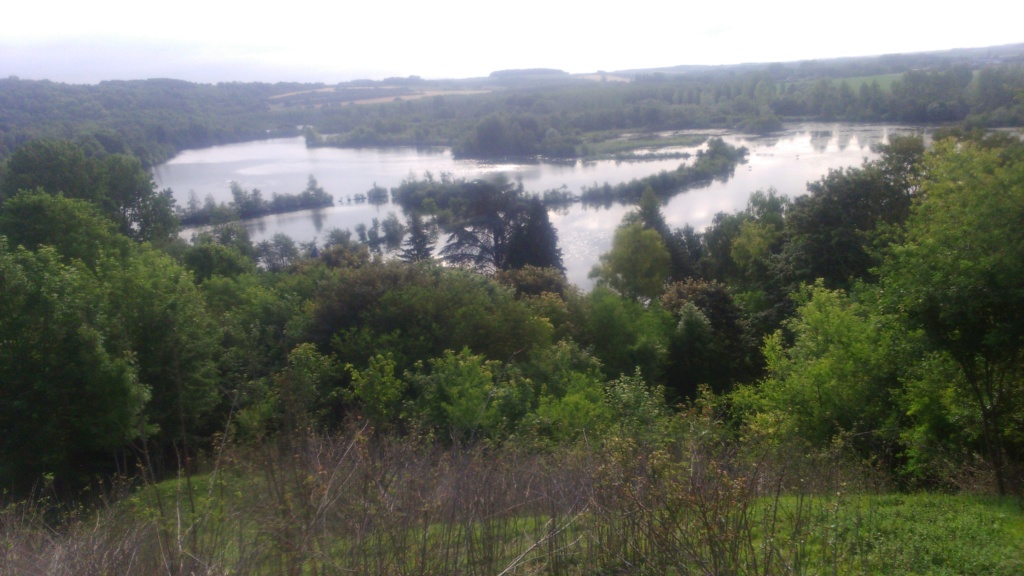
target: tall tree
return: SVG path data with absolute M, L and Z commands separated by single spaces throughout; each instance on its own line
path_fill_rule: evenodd
M 152 177 L 142 166 L 138 158 L 121 154 L 115 154 L 105 158 L 101 166 L 104 187 L 103 191 L 102 208 L 115 222 L 122 234 L 139 241 L 164 242 L 172 238 L 178 231 L 178 221 L 174 211 L 175 203 L 172 191 L 168 189 L 158 192 Z
M 401 259 L 410 262 L 415 262 L 432 259 L 433 255 L 434 245 L 434 237 L 429 227 L 425 224 L 421 215 L 415 212 L 409 216 L 408 231 L 409 236 L 403 244 L 404 247 L 399 255 Z
M 113 336 L 120 330 L 105 312 L 106 295 L 94 275 L 80 263 L 65 263 L 52 248 L 44 247 L 34 252 L 21 248 L 10 250 L 0 235 L 0 371 L 3 375 L 0 395 L 0 485 L 21 495 L 39 484 L 44 474 L 52 474 L 58 488 L 73 489 L 82 487 L 92 473 L 99 472 L 103 462 L 113 462 L 112 453 L 140 435 L 144 428 L 143 409 L 149 397 L 148 387 L 139 380 L 136 359 L 131 351 L 118 346 Z
M 275 272 L 283 270 L 290 264 L 298 258 L 299 252 L 297 245 L 290 237 L 282 233 L 277 233 L 269 240 L 262 241 L 256 245 L 256 250 L 258 262 L 268 271 Z
M 67 197 L 97 202 L 102 201 L 102 177 L 96 160 L 86 156 L 83 150 L 73 142 L 60 140 L 35 140 L 22 145 L 9 158 L 0 187 L 0 201 L 12 197 L 20 191 L 41 188 L 52 194 L 62 194 Z
M 538 197 L 533 197 L 529 202 L 526 210 L 514 227 L 509 240 L 506 268 L 511 269 L 521 268 L 528 265 L 543 268 L 554 268 L 565 273 L 561 250 L 558 246 L 558 233 L 550 221 L 547 210 Z
M 144 169 L 137 158 L 121 154 L 115 154 L 100 158 L 87 156 L 77 144 L 65 141 L 40 140 L 26 143 L 12 155 L 0 187 L 0 199 L 12 197 L 20 191 L 44 190 L 48 193 L 91 202 L 116 224 L 122 234 L 139 241 L 163 242 L 171 239 L 178 229 L 178 221 L 174 211 L 174 200 L 171 190 L 158 192 L 150 174 Z
M 508 244 L 512 231 L 521 211 L 522 185 L 499 181 L 491 182 L 479 180 L 463 184 L 465 202 L 454 209 L 455 221 L 447 227 L 449 234 L 448 241 L 441 251 L 442 258 L 454 264 L 468 266 L 491 272 L 508 268 Z
M 673 234 L 669 228 L 661 211 L 661 203 L 651 186 L 647 186 L 642 195 L 636 209 L 625 217 L 625 222 L 637 222 L 645 229 L 652 230 L 658 233 L 665 248 L 669 253 L 671 261 L 671 280 L 680 280 L 693 277 L 697 274 L 682 234 Z
M 616 230 L 610 252 L 600 255 L 600 263 L 591 270 L 589 277 L 597 279 L 598 285 L 611 288 L 627 298 L 650 301 L 663 293 L 665 285 L 671 271 L 671 259 L 661 240 L 660 236 L 656 231 L 646 230 L 638 223 L 621 226 Z
M 915 204 L 907 222 L 905 243 L 893 248 L 881 269 L 882 285 L 893 309 L 904 312 L 912 324 L 921 328 L 935 348 L 949 355 L 959 368 L 961 378 L 954 382 L 973 402 L 978 429 L 974 430 L 985 458 L 992 467 L 999 490 L 1005 493 L 1024 465 L 1024 439 L 1020 434 L 1020 423 L 1024 417 L 1024 321 L 1024 184 L 1024 162 L 1005 159 L 998 149 L 986 150 L 969 143 L 942 142 L 926 160 L 919 204 Z
M 728 390 L 735 382 L 749 379 L 756 371 L 754 359 L 757 353 L 757 345 L 749 334 L 749 327 L 744 317 L 744 310 L 736 303 L 727 285 L 714 281 L 689 280 L 670 284 L 661 298 L 662 307 L 675 315 L 679 322 L 672 346 L 667 375 L 667 386 L 681 399 L 687 396 L 696 397 L 699 385 L 707 384 L 716 392 Z M 701 343 L 701 349 L 691 349 L 691 342 Z M 706 335 L 699 325 L 701 318 L 706 323 Z
M 104 256 L 120 258 L 127 256 L 130 251 L 131 241 L 117 233 L 115 225 L 101 214 L 95 205 L 83 200 L 55 196 L 38 189 L 34 191 L 23 191 L 6 201 L 0 209 L 0 234 L 5 235 L 12 246 L 22 246 L 33 251 L 44 245 L 54 247 L 67 261 L 78 259 L 91 268 L 95 268 Z
M 196 436 L 205 433 L 206 418 L 218 401 L 213 360 L 219 329 L 208 312 L 191 273 L 165 253 L 144 245 L 126 261 L 105 263 L 99 274 L 108 295 L 107 315 L 120 329 L 116 339 L 123 348 L 132 350 L 137 363 L 139 381 L 150 389 L 152 397 L 145 411 L 149 422 L 156 426 L 153 439 L 161 447 L 187 447 Z
M 848 288 L 853 281 L 866 278 L 871 268 L 877 264 L 870 250 L 870 233 L 881 223 L 899 224 L 905 218 L 910 204 L 909 196 L 889 183 L 884 174 L 877 166 L 869 165 L 865 167 L 831 171 L 817 182 L 807 184 L 810 194 L 797 198 L 787 219 L 788 244 L 785 248 L 784 260 L 788 268 L 782 272 L 796 282 L 810 282 L 822 277 L 828 287 Z

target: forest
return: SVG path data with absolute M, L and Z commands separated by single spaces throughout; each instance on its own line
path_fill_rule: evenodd
M 185 149 L 277 136 L 305 134 L 308 146 L 450 146 L 457 156 L 479 158 L 601 158 L 623 153 L 615 146 L 623 137 L 642 138 L 665 131 L 729 127 L 759 134 L 779 129 L 783 120 L 802 119 L 920 123 L 962 123 L 973 128 L 1020 126 L 1023 122 L 1017 95 L 1024 85 L 1024 44 L 982 49 L 785 63 L 610 72 L 594 78 L 550 70 L 497 71 L 485 78 L 430 80 L 415 77 L 345 82 L 337 85 L 282 83 L 223 83 L 211 85 L 164 79 L 101 82 L 95 85 L 75 85 L 10 78 L 0 79 L 0 158 L 6 158 L 20 145 L 39 138 L 71 139 L 91 154 L 131 154 L 147 167 L 159 164 Z
M 635 74 L 629 83 L 572 79 L 556 71 L 507 72 L 446 86 L 469 94 L 400 99 L 430 80 L 400 79 L 363 85 L 389 90 L 381 104 L 342 104 L 305 85 L 201 85 L 159 80 L 79 86 L 0 80 L 0 375 L 0 574 L 863 574 L 1018 574 L 1024 571 L 1024 187 L 1024 146 L 1019 131 L 991 130 L 1024 122 L 1024 64 L 940 60 L 932 69 L 879 59 L 831 64 L 871 80 L 829 79 L 825 65 Z M 184 148 L 304 130 L 310 145 L 435 144 L 486 157 L 578 157 L 591 153 L 599 133 L 709 126 L 766 131 L 794 117 L 950 122 L 930 139 L 900 135 L 877 147 L 878 159 L 822 175 L 792 200 L 770 189 L 752 190 L 745 210 L 718 214 L 706 230 L 668 227 L 662 204 L 698 180 L 727 176 L 746 152 L 714 139 L 688 167 L 625 184 L 584 190 L 579 201 L 631 203 L 607 253 L 594 265 L 589 293 L 567 282 L 548 206 L 559 199 L 529 195 L 515 182 L 427 176 L 367 192 L 367 199 L 389 196 L 408 213 L 301 245 L 283 235 L 255 243 L 237 219 L 333 202 L 311 176 L 306 192 L 269 198 L 235 185 L 228 204 L 178 207 L 170 190 L 159 191 L 146 167 Z M 178 232 L 188 217 L 208 225 L 187 241 Z

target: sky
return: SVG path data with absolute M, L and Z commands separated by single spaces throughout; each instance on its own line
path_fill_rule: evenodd
M 838 3 L 807 0 L 696 2 L 681 0 L 635 0 L 603 3 L 572 0 L 519 0 L 503 3 L 461 0 L 322 1 L 182 0 L 171 3 L 112 0 L 31 0 L 8 3 L 0 20 L 0 75 L 74 83 L 151 78 L 174 78 L 200 82 L 239 81 L 290 81 L 334 83 L 353 79 L 416 75 L 426 78 L 461 78 L 485 76 L 498 69 L 553 68 L 575 73 L 675 66 L 791 61 L 990 46 L 1024 42 L 1024 6 L 1004 0 L 975 0 L 969 3 L 933 3 L 881 0 Z

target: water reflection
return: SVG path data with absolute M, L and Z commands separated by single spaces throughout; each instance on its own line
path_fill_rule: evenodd
M 217 203 L 231 201 L 229 182 L 236 181 L 245 189 L 259 188 L 265 195 L 304 191 L 310 173 L 336 201 L 335 207 L 266 217 L 245 222 L 255 242 L 283 232 L 299 242 L 308 242 L 325 230 L 337 228 L 354 230 L 360 223 L 369 226 L 374 217 L 383 221 L 391 211 L 404 220 L 404 213 L 387 198 L 377 198 L 377 206 L 368 202 L 353 202 L 353 198 L 364 198 L 376 186 L 390 189 L 408 177 L 479 178 L 499 176 L 522 183 L 527 192 L 536 193 L 561 188 L 577 194 L 583 187 L 607 182 L 613 185 L 678 167 L 685 159 L 663 158 L 647 161 L 613 161 L 513 164 L 453 159 L 449 150 L 441 148 L 335 149 L 327 148 L 307 149 L 301 137 L 229 145 L 185 152 L 153 170 L 159 188 L 172 187 L 179 205 L 185 206 L 192 191 L 201 199 L 211 195 Z M 785 196 L 805 194 L 807 182 L 820 179 L 829 169 L 859 165 L 864 159 L 875 157 L 870 146 L 887 141 L 892 134 L 919 132 L 913 127 L 808 123 L 789 126 L 784 132 L 767 136 L 754 136 L 719 133 L 727 142 L 750 149 L 748 164 L 739 167 L 732 178 L 674 196 L 663 208 L 666 220 L 673 229 L 688 224 L 701 231 L 719 211 L 732 212 L 744 208 L 750 192 L 772 188 Z M 586 276 L 600 254 L 609 250 L 614 229 L 630 208 L 615 204 L 599 207 L 574 204 L 550 210 L 550 217 L 558 232 L 570 281 L 587 288 L 592 284 Z M 699 147 L 680 147 L 672 152 L 694 154 Z
M 311 212 L 311 216 L 313 224 L 315 229 L 318 233 L 322 231 L 325 220 L 323 209 L 319 208 L 320 209 L 313 209 Z

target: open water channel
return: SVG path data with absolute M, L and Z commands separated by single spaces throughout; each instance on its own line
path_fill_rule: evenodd
M 301 243 L 324 237 L 330 228 L 353 229 L 394 212 L 404 221 L 400 206 L 350 202 L 351 197 L 365 193 L 375 185 L 391 188 L 408 178 L 449 173 L 456 178 L 476 179 L 501 175 L 522 183 L 526 191 L 534 194 L 564 186 L 576 193 L 585 185 L 622 182 L 678 167 L 685 160 L 615 161 L 515 164 L 453 159 L 449 149 L 419 149 L 410 147 L 355 149 L 323 148 L 307 149 L 301 137 L 248 142 L 186 151 L 154 169 L 154 178 L 160 189 L 172 188 L 179 206 L 186 206 L 193 193 L 201 203 L 209 194 L 218 202 L 231 201 L 230 183 L 235 180 L 246 190 L 258 188 L 268 200 L 272 193 L 298 193 L 305 189 L 310 174 L 335 198 L 335 207 L 265 217 L 244 222 L 256 242 L 283 232 Z M 784 131 L 768 136 L 753 136 L 726 132 L 714 133 L 733 145 L 749 148 L 748 163 L 738 166 L 733 178 L 676 195 L 661 209 L 672 229 L 688 224 L 699 230 L 709 225 L 717 212 L 732 212 L 743 209 L 751 192 L 772 188 L 787 196 L 806 194 L 806 183 L 820 179 L 828 170 L 860 165 L 864 160 L 876 158 L 870 147 L 896 134 L 921 133 L 922 128 L 905 126 L 806 123 L 789 125 Z M 616 204 L 606 209 L 576 205 L 551 210 L 549 215 L 558 232 L 569 281 L 587 289 L 593 286 L 586 273 L 610 247 L 614 230 L 631 207 Z M 671 149 L 694 153 L 699 147 Z

